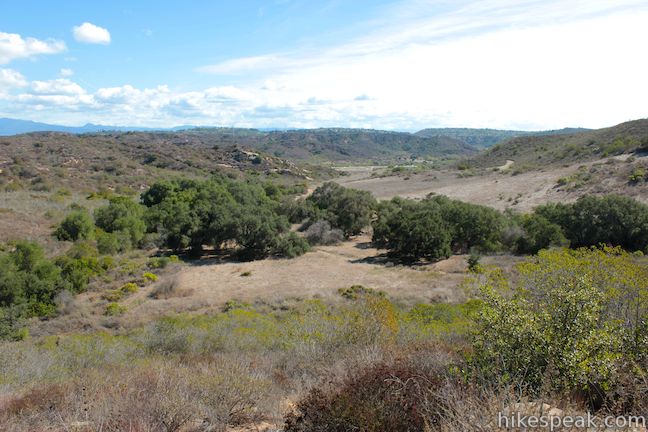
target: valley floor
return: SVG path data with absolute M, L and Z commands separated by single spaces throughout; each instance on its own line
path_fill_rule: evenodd
M 479 173 L 474 173 L 454 169 L 434 170 L 417 173 L 402 173 L 394 175 L 381 174 L 383 167 L 370 166 L 338 167 L 338 169 L 348 175 L 335 180 L 343 186 L 369 191 L 381 200 L 387 200 L 397 196 L 420 199 L 431 193 L 477 204 L 486 205 L 502 210 L 510 207 L 525 212 L 548 202 L 570 202 L 587 193 L 620 193 L 648 203 L 648 183 L 636 184 L 629 184 L 627 172 L 638 166 L 644 166 L 648 159 L 646 155 L 631 158 L 627 154 L 606 159 L 563 166 L 549 167 L 537 170 L 515 172 L 517 168 L 514 161 L 509 161 L 504 165 Z M 559 179 L 575 179 L 563 185 L 559 185 Z

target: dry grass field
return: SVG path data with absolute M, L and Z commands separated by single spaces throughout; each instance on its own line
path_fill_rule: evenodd
M 562 166 L 550 166 L 543 169 L 519 172 L 514 161 L 509 161 L 504 165 L 477 172 L 447 169 L 385 175 L 385 168 L 373 166 L 359 167 L 339 167 L 338 169 L 349 174 L 336 180 L 343 186 L 369 191 L 379 199 L 384 200 L 398 196 L 419 199 L 431 193 L 477 204 L 487 205 L 502 210 L 510 208 L 525 212 L 547 202 L 570 202 L 585 194 L 618 193 L 633 197 L 644 202 L 648 202 L 648 183 L 633 184 L 628 179 L 635 168 L 644 168 L 648 163 L 648 157 L 644 154 L 633 156 L 627 154 L 590 162 L 569 164 Z M 569 180 L 564 184 L 560 184 L 562 179 Z
M 466 301 L 467 295 L 462 285 L 468 274 L 466 255 L 454 255 L 448 259 L 432 263 L 410 266 L 391 262 L 385 256 L 385 251 L 370 246 L 370 236 L 365 234 L 335 246 L 319 246 L 302 256 L 292 259 L 266 259 L 248 262 L 237 262 L 209 258 L 171 267 L 159 272 L 160 279 L 120 302 L 127 310 L 120 316 L 107 318 L 104 313 L 107 302 L 103 295 L 115 285 L 98 284 L 96 288 L 76 296 L 73 315 L 63 315 L 33 329 L 34 334 L 49 334 L 61 331 L 75 331 L 138 327 L 162 316 L 186 312 L 205 314 L 220 310 L 229 302 L 243 303 L 275 307 L 306 299 L 320 298 L 331 304 L 342 300 L 337 290 L 359 285 L 381 291 L 394 301 L 409 306 L 419 303 L 454 303 Z M 514 265 L 524 258 L 508 255 L 495 255 L 482 258 L 482 263 L 497 265 L 509 273 Z

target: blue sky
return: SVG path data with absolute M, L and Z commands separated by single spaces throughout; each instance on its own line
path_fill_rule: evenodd
M 167 126 L 185 124 L 254 127 L 363 127 L 404 130 L 446 126 L 540 129 L 570 126 L 599 127 L 648 116 L 647 58 L 643 53 L 648 36 L 648 2 L 637 0 L 597 1 L 571 0 L 492 0 L 316 1 L 280 0 L 270 1 L 4 2 L 0 16 L 0 116 L 76 125 L 88 122 L 116 125 Z

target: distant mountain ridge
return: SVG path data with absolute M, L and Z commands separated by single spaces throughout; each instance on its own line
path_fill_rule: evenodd
M 38 132 L 62 132 L 75 134 L 90 133 L 96 133 L 104 131 L 119 131 L 123 132 L 130 131 L 157 131 L 161 130 L 174 131 L 192 128 L 195 126 L 178 126 L 170 128 L 154 128 L 131 126 L 122 126 L 100 125 L 89 123 L 82 126 L 73 126 L 57 125 L 18 119 L 6 118 L 0 118 L 0 136 L 9 136 L 27 133 Z

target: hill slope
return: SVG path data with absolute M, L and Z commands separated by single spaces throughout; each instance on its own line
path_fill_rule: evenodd
M 550 164 L 581 162 L 634 151 L 648 143 L 648 119 L 641 119 L 620 124 L 612 127 L 567 134 L 542 135 L 524 136 L 514 138 L 499 144 L 469 159 L 469 164 L 478 167 L 491 167 L 503 165 L 508 160 L 514 161 L 517 166 L 526 166 L 527 168 L 540 167 Z
M 438 137 L 426 138 L 407 133 L 360 129 L 350 129 L 328 128 L 304 130 L 274 131 L 264 132 L 254 129 L 198 128 L 184 132 L 187 134 L 200 136 L 213 145 L 230 145 L 235 143 L 283 158 L 308 161 L 356 162 L 386 162 L 403 161 L 428 157 L 449 157 L 470 155 L 478 152 L 475 148 L 461 141 L 447 137 Z
M 63 132 L 75 134 L 90 134 L 127 132 L 176 133 L 204 143 L 209 146 L 220 146 L 239 145 L 272 154 L 277 157 L 304 161 L 348 163 L 369 162 L 379 163 L 405 161 L 419 158 L 464 156 L 476 153 L 478 150 L 464 140 L 448 136 L 433 136 L 429 137 L 407 133 L 362 129 L 326 128 L 315 129 L 269 130 L 234 128 L 213 128 L 186 126 L 181 126 L 168 129 L 153 129 L 137 127 L 108 126 L 88 124 L 78 127 L 54 125 L 29 121 L 3 118 L 0 122 L 0 137 L 35 132 Z
M 431 128 L 418 131 L 415 135 L 423 137 L 449 137 L 463 142 L 469 145 L 479 148 L 487 148 L 509 139 L 521 136 L 538 135 L 561 135 L 587 131 L 587 129 L 579 128 L 566 128 L 558 130 L 544 131 L 526 131 L 508 130 L 486 129 L 464 128 Z
M 215 172 L 229 172 L 234 176 L 245 170 L 268 174 L 277 174 L 299 179 L 307 178 L 311 173 L 291 163 L 273 156 L 264 155 L 235 146 L 218 147 L 206 142 L 201 136 L 163 132 L 153 133 L 140 132 L 89 134 L 78 135 L 54 132 L 43 132 L 0 138 L 0 189 L 13 190 L 19 189 L 46 190 L 55 187 L 86 191 L 101 188 L 121 188 L 142 189 L 157 179 L 175 176 L 207 176 Z

